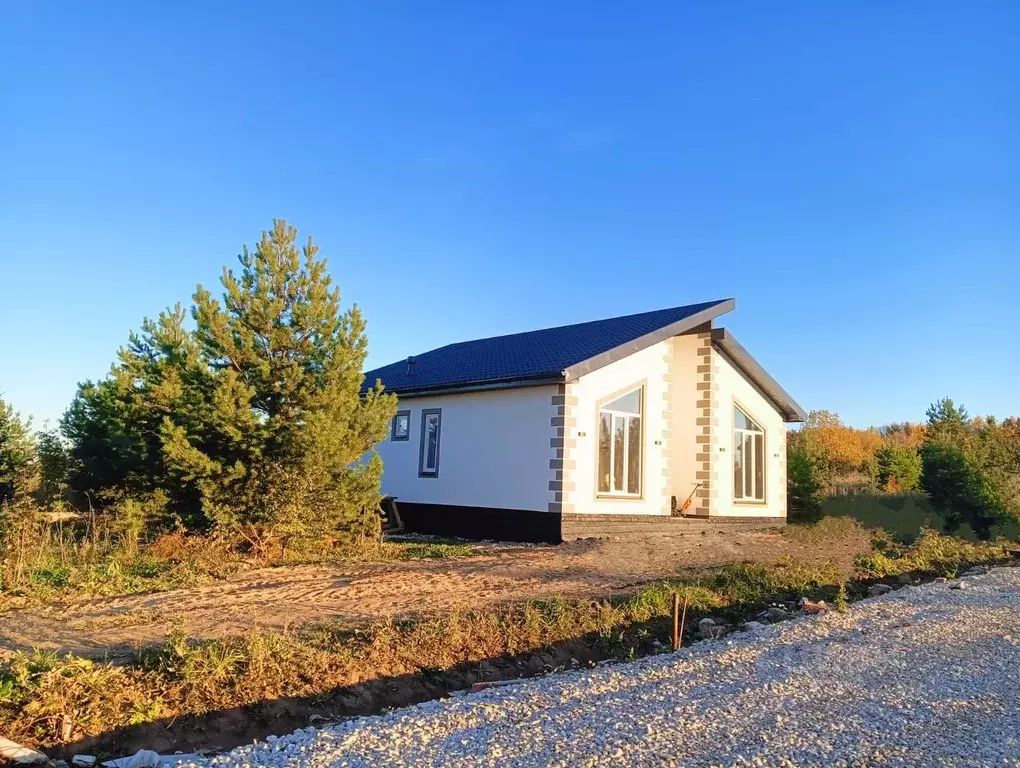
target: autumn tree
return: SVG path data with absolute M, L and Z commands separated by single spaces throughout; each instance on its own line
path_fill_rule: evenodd
M 925 425 L 908 422 L 893 423 L 882 426 L 879 430 L 884 445 L 893 449 L 918 451 L 924 444 L 926 429 Z
M 824 486 L 831 492 L 838 485 L 853 485 L 870 484 L 877 471 L 875 464 L 876 453 L 882 446 L 882 439 L 877 430 L 857 430 L 843 424 L 837 413 L 824 410 L 810 411 L 802 430 L 804 447 L 816 465 Z

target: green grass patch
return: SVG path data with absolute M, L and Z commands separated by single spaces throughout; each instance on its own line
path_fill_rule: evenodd
M 853 518 L 867 528 L 875 530 L 881 529 L 902 542 L 910 542 L 917 538 L 924 528 L 942 529 L 944 520 L 925 495 L 917 493 L 907 494 L 863 494 L 829 497 L 822 502 L 822 511 L 825 516 Z M 1014 523 L 992 527 L 992 538 L 1000 537 L 1012 540 L 1020 539 L 1020 526 Z M 978 541 L 970 525 L 965 525 L 953 535 L 969 541 Z
M 383 543 L 380 548 L 382 559 L 393 559 L 402 561 L 426 559 L 438 559 L 471 557 L 484 554 L 482 550 L 463 542 L 425 541 L 389 541 Z

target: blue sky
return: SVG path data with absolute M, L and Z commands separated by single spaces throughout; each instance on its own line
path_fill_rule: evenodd
M 21 0 L 0 11 L 0 386 L 3 396 L 39 422 L 60 416 L 80 380 L 104 375 L 130 329 L 171 303 L 188 300 L 196 284 L 215 285 L 221 268 L 278 216 L 319 242 L 347 301 L 357 301 L 369 319 L 370 367 L 458 340 L 734 296 L 739 308 L 725 323 L 804 407 L 833 409 L 854 425 L 921 419 L 929 401 L 949 394 L 975 412 L 1006 415 L 1020 411 L 1017 329 L 1020 237 L 1020 6 L 1010 3 L 387 3 L 258 4 L 254 3 L 43 3 Z

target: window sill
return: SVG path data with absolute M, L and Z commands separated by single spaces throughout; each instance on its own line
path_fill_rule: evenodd
M 733 504 L 737 506 L 760 507 L 768 507 L 768 501 L 766 500 L 759 501 L 739 500 L 734 500 Z
M 644 497 L 641 495 L 608 494 L 607 494 L 596 494 L 596 500 L 625 501 L 643 501 Z

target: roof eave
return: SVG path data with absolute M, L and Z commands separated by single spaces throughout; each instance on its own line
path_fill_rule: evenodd
M 547 375 L 507 378 L 484 381 L 474 381 L 444 385 L 410 388 L 386 389 L 386 391 L 397 395 L 398 399 L 409 399 L 437 395 L 456 394 L 472 392 L 515 389 L 553 384 L 562 382 L 562 375 L 557 373 Z
M 570 366 L 562 372 L 564 381 L 569 382 L 667 339 L 690 331 L 695 328 L 735 309 L 735 299 L 730 298 L 720 301 L 708 308 L 676 322 L 661 328 Z
M 770 399 L 787 422 L 802 422 L 806 420 L 806 412 L 724 327 L 712 330 L 712 339 L 744 374 Z

